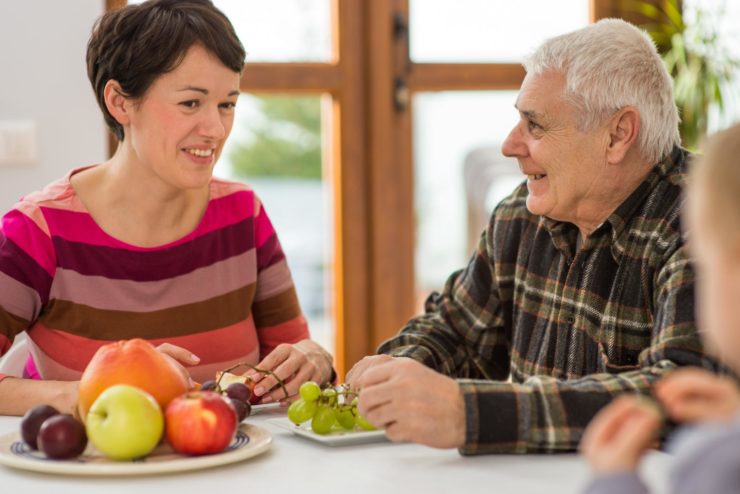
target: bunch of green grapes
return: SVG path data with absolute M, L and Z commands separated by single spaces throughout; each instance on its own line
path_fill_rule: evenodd
M 336 425 L 345 430 L 353 430 L 357 428 L 365 430 L 375 430 L 374 426 L 367 421 L 357 410 L 358 399 L 355 393 L 345 388 L 338 390 L 332 387 L 328 387 L 322 390 L 318 384 L 312 381 L 308 381 L 301 386 L 299 390 L 300 398 L 291 404 L 288 410 L 288 417 L 294 424 L 299 425 L 311 419 L 311 429 L 318 434 L 328 434 Z M 350 399 L 349 403 L 345 402 Z

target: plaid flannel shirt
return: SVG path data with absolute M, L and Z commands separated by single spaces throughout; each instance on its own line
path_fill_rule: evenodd
M 433 293 L 426 302 L 425 314 L 410 321 L 398 335 L 380 345 L 379 353 L 413 358 L 459 381 L 466 409 L 466 439 L 461 454 L 574 451 L 589 420 L 617 394 L 627 392 L 649 394 L 653 383 L 663 374 L 680 365 L 696 365 L 716 369 L 715 363 L 705 355 L 694 323 L 694 273 L 683 245 L 679 213 L 689 153 L 678 148 L 656 165 L 631 195 L 576 249 L 578 229 L 573 225 L 530 214 L 526 208 L 527 189 L 524 183 L 498 205 L 467 268 L 451 274 L 441 294 Z

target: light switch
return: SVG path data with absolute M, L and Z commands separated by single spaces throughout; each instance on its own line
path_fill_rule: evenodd
M 16 121 L 0 121 L 0 166 L 32 166 L 37 163 L 38 155 L 36 122 L 28 120 L 20 120 Z

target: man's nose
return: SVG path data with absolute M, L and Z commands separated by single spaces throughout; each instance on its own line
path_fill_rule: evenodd
M 507 157 L 520 157 L 527 154 L 526 146 L 521 133 L 520 126 L 518 123 L 510 132 L 502 144 L 502 154 Z

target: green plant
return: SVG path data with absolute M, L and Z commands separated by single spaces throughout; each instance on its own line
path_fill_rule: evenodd
M 674 81 L 674 96 L 681 116 L 680 129 L 683 145 L 689 149 L 695 150 L 707 131 L 709 108 L 716 104 L 721 113 L 724 101 L 722 86 L 731 81 L 734 72 L 740 65 L 738 61 L 731 58 L 723 44 L 716 28 L 718 21 L 724 13 L 724 5 L 714 13 L 698 8 L 682 8 L 680 0 L 663 0 L 652 2 L 627 0 L 627 9 L 641 14 L 650 21 L 640 26 L 652 36 Z M 689 17 L 693 22 L 686 22 Z
M 246 139 L 236 144 L 229 156 L 236 174 L 246 178 L 263 177 L 290 177 L 319 180 L 322 176 L 321 137 L 321 118 L 320 97 L 315 96 L 293 97 L 264 96 L 256 98 L 260 117 L 246 122 L 248 135 Z

